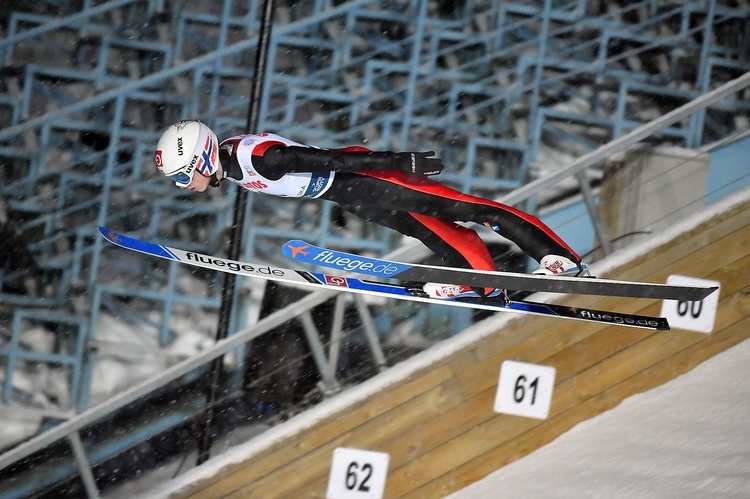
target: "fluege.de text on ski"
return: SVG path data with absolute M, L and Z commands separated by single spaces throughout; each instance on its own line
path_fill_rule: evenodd
M 381 260 L 370 259 L 366 257 L 359 257 L 355 259 L 348 257 L 342 257 L 329 250 L 324 250 L 315 253 L 311 258 L 305 259 L 308 263 L 326 263 L 328 267 L 334 267 L 344 271 L 357 272 L 361 272 L 370 275 L 378 275 L 387 277 L 395 275 L 403 271 L 409 267 L 392 262 L 385 262 Z
M 221 269 L 225 267 L 231 271 L 252 273 L 271 276 L 282 277 L 286 275 L 283 270 L 264 266 L 259 267 L 244 263 L 207 256 L 188 252 L 185 255 L 187 260 L 195 262 L 203 266 Z

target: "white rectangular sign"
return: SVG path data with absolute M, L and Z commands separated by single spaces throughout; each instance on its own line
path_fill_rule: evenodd
M 666 317 L 671 327 L 710 334 L 713 330 L 719 302 L 720 288 L 702 300 L 698 301 L 688 301 L 666 300 L 662 301 L 661 316 Z M 680 275 L 670 275 L 667 280 L 667 284 L 673 284 L 693 286 L 720 286 L 721 282 Z
M 326 495 L 326 499 L 381 499 L 384 492 L 390 454 L 379 452 L 342 447 L 335 449 L 329 479 Z
M 495 412 L 542 419 L 546 418 L 549 412 L 555 380 L 556 371 L 554 367 L 544 366 L 513 361 L 504 361 L 502 365 L 494 407 Z

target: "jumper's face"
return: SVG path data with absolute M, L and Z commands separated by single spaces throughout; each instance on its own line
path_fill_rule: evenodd
M 185 188 L 192 191 L 197 192 L 204 192 L 209 185 L 210 181 L 210 177 L 207 177 L 201 174 L 195 174 L 189 184 Z M 220 162 L 217 162 L 217 177 L 220 178 L 222 177 L 222 168 Z
M 208 186 L 210 181 L 209 177 L 206 177 L 200 174 L 196 174 L 191 181 L 185 188 L 193 191 L 200 192 L 204 192 Z

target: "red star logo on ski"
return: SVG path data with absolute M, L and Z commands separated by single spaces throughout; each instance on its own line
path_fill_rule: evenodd
M 338 276 L 324 275 L 326 284 L 343 287 L 349 287 L 347 279 L 344 277 Z

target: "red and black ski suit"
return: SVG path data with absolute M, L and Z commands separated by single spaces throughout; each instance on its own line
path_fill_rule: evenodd
M 554 232 L 536 217 L 509 206 L 455 190 L 425 177 L 442 170 L 442 164 L 438 158 L 427 158 L 432 153 L 408 153 L 374 152 L 358 147 L 337 150 L 321 149 L 270 141 L 252 150 L 252 167 L 260 176 L 275 181 L 292 172 L 336 172 L 324 193 L 315 196 L 335 202 L 348 211 L 362 218 L 418 239 L 439 256 L 449 266 L 482 270 L 495 270 L 494 262 L 485 244 L 474 230 L 461 226 L 455 222 L 472 222 L 498 228 L 498 232 L 512 241 L 524 252 L 538 261 L 548 253 L 563 256 L 580 263 L 581 258 Z M 230 178 L 236 181 L 241 178 L 235 148 L 225 146 L 237 137 L 223 142 L 221 152 L 222 162 Z

